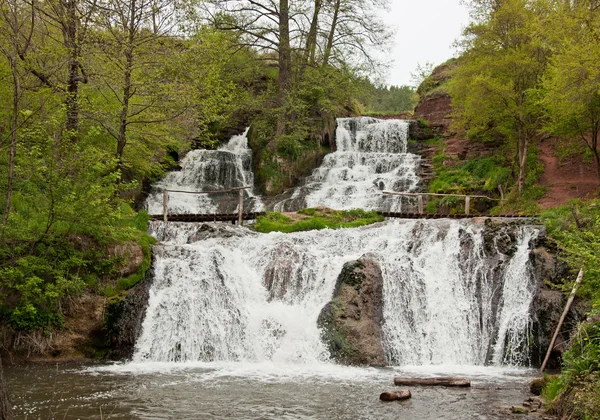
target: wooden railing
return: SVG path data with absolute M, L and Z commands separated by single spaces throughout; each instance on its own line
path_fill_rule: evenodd
M 171 192 L 177 193 L 196 194 L 207 194 L 224 193 L 228 193 L 236 191 L 239 191 L 239 199 L 238 220 L 238 224 L 241 225 L 243 224 L 243 216 L 244 190 L 250 188 L 250 186 L 244 186 L 240 187 L 237 187 L 225 190 L 199 191 L 174 190 L 166 189 L 163 190 L 163 221 L 168 222 L 168 193 Z
M 424 214 L 424 209 L 423 196 L 429 196 L 452 197 L 459 197 L 464 198 L 465 202 L 465 214 L 468 215 L 470 214 L 470 202 L 471 198 L 478 198 L 485 199 L 493 201 L 500 201 L 500 200 L 486 196 L 480 195 L 474 195 L 452 194 L 428 193 L 413 193 L 405 192 L 383 191 L 383 194 L 387 195 L 408 196 L 417 197 L 418 203 L 418 210 L 419 214 Z

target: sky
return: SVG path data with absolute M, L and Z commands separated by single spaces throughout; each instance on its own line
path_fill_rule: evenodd
M 396 33 L 390 52 L 384 56 L 390 57 L 393 61 L 387 75 L 386 84 L 399 85 L 411 85 L 411 75 L 419 64 L 423 65 L 428 62 L 438 65 L 455 56 L 456 50 L 452 47 L 452 43 L 459 38 L 461 32 L 468 22 L 468 11 L 466 6 L 460 4 L 460 0 L 390 0 L 390 11 L 384 15 L 384 21 L 394 29 Z

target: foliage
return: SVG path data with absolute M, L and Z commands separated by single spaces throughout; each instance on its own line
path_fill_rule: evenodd
M 588 203 L 584 203 L 578 200 L 572 200 L 570 205 L 559 207 L 543 212 L 542 215 L 545 219 L 549 235 L 556 241 L 562 254 L 562 258 L 575 270 L 583 267 L 585 274 L 584 281 L 580 287 L 581 293 L 596 300 L 600 299 L 600 256 L 598 252 L 600 248 L 600 214 L 598 210 L 600 206 L 600 200 L 595 200 Z M 576 212 L 581 228 L 577 227 L 572 213 L 571 204 Z
M 296 220 L 278 212 L 270 212 L 265 216 L 259 217 L 254 227 L 258 231 L 263 233 L 276 232 L 290 233 L 295 232 L 312 230 L 329 229 L 350 228 L 363 226 L 382 221 L 383 217 L 379 215 L 374 211 L 365 211 L 360 209 L 356 209 L 344 211 L 339 211 L 328 209 L 306 209 L 298 211 L 297 214 L 305 216 Z
M 548 383 L 544 390 L 543 394 L 550 403 L 551 410 L 560 415 L 575 419 L 596 419 L 600 414 L 600 312 L 597 304 L 585 321 L 579 324 L 577 331 L 571 338 L 568 349 L 563 355 L 563 368 L 560 376 Z
M 579 288 L 579 293 L 592 299 L 593 307 L 586 320 L 581 323 L 571 338 L 568 349 L 563 355 L 563 368 L 559 377 L 549 382 L 542 393 L 550 403 L 550 408 L 561 416 L 576 419 L 592 419 L 600 417 L 600 264 L 600 257 L 598 253 L 600 246 L 600 200 L 595 200 L 585 203 L 574 199 L 569 205 L 549 210 L 541 214 L 545 219 L 549 235 L 557 243 L 563 259 L 574 269 L 583 268 L 584 278 Z M 565 290 L 571 290 L 571 282 L 564 285 Z M 575 216 L 579 224 L 578 228 Z
M 531 5 L 526 0 L 508 0 L 502 2 L 483 20 L 472 23 L 466 30 L 462 45 L 465 51 L 454 70 L 448 87 L 455 112 L 456 127 L 466 130 L 467 135 L 474 140 L 501 142 L 514 150 L 515 181 L 518 194 L 522 193 L 525 183 L 529 147 L 539 134 L 539 129 L 544 113 L 540 103 L 542 78 L 548 62 L 549 47 L 541 35 L 545 10 L 540 1 Z
M 376 86 L 368 83 L 364 92 L 361 96 L 361 100 L 364 102 L 366 114 L 381 115 L 395 115 L 407 112 L 411 112 L 416 104 L 417 100 L 417 96 L 414 89 L 410 86 Z

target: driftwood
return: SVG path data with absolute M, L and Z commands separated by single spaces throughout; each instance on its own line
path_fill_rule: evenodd
M 388 402 L 389 401 L 405 400 L 411 398 L 411 392 L 408 390 L 402 390 L 400 391 L 395 391 L 385 392 L 380 395 L 380 400 Z
M 471 385 L 470 380 L 465 378 L 449 377 L 421 378 L 411 378 L 396 377 L 394 380 L 394 384 L 398 386 L 435 386 L 458 387 L 470 387 Z
M 583 269 L 580 269 L 579 273 L 573 288 L 563 312 L 560 318 L 557 326 L 548 348 L 547 352 L 539 372 L 543 373 L 549 359 L 555 343 L 563 323 L 570 309 L 575 297 L 578 288 L 583 279 L 584 274 Z

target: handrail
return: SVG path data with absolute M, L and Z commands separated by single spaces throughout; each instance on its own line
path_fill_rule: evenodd
M 239 199 L 238 220 L 238 224 L 241 226 L 243 223 L 243 204 L 244 196 L 243 191 L 252 187 L 248 186 L 243 186 L 241 187 L 236 187 L 226 190 L 202 191 L 193 191 L 177 190 L 163 189 L 163 218 L 164 222 L 168 222 L 168 193 L 171 192 L 181 193 L 196 194 L 225 193 L 228 192 L 239 191 Z
M 454 197 L 460 197 L 465 199 L 465 214 L 469 216 L 470 210 L 470 198 L 481 198 L 490 200 L 495 201 L 501 201 L 501 200 L 481 195 L 455 194 L 428 193 L 417 193 L 405 192 L 383 191 L 383 194 L 389 195 L 410 196 L 416 196 L 418 199 L 418 208 L 419 214 L 424 214 L 423 197 L 424 195 L 431 196 Z

